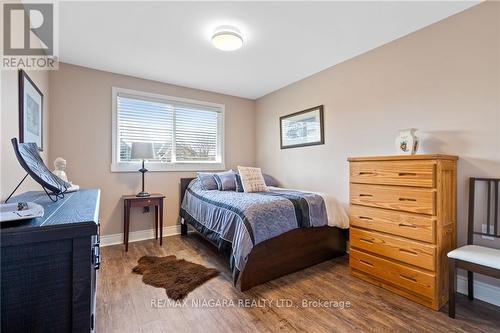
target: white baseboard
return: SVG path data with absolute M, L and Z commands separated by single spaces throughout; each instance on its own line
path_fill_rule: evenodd
M 129 242 L 141 241 L 143 240 L 154 239 L 155 235 L 155 229 L 148 229 L 144 230 L 134 231 L 129 233 Z M 100 237 L 100 245 L 103 247 L 112 245 L 123 244 L 123 233 L 118 233 L 120 234 L 102 235 Z M 171 236 L 180 234 L 181 230 L 180 224 L 175 226 L 171 226 L 163 227 L 163 236 Z
M 474 297 L 485 302 L 490 303 L 497 306 L 500 306 L 500 287 L 494 286 L 477 280 L 476 276 L 474 279 Z M 457 290 L 459 293 L 467 295 L 468 291 L 468 286 L 467 277 L 459 275 L 457 277 Z

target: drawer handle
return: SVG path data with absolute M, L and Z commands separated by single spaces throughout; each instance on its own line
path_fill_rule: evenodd
M 360 259 L 360 262 L 371 267 L 375 266 L 373 264 L 362 259 Z
M 373 195 L 369 194 L 359 194 L 359 197 L 373 197 Z
M 400 274 L 400 277 L 405 279 L 416 283 L 417 282 L 418 282 L 415 278 Z
M 93 246 L 92 251 L 92 261 L 94 265 L 94 269 L 97 270 L 100 268 L 100 261 L 101 263 L 100 254 L 100 242 L 98 241 L 96 241 Z
M 417 174 L 416 173 L 402 172 L 400 173 L 398 173 L 398 175 L 403 177 L 406 176 L 417 176 Z
M 412 202 L 416 202 L 417 200 L 413 198 L 399 198 L 399 201 L 405 201 Z
M 373 220 L 373 218 L 364 216 L 359 216 L 359 219 L 366 220 Z
M 417 252 L 409 250 L 402 248 L 399 249 L 400 252 L 404 252 L 409 254 L 417 256 L 418 254 Z
M 413 228 L 417 228 L 417 226 L 413 224 L 411 224 L 399 223 L 398 226 L 403 227 Z
M 376 173 L 372 172 L 359 172 L 358 175 L 373 175 Z
M 371 239 L 363 238 L 360 238 L 360 240 L 368 243 L 372 244 L 375 242 Z

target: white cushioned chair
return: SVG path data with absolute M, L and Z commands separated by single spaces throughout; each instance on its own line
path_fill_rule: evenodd
M 449 267 L 449 317 L 455 318 L 456 271 L 457 267 L 467 270 L 468 274 L 468 296 L 471 301 L 474 297 L 473 278 L 473 272 L 500 278 L 500 249 L 496 249 L 473 244 L 475 235 L 484 236 L 500 239 L 499 210 L 500 203 L 499 198 L 499 187 L 500 179 L 482 178 L 470 178 L 469 189 L 469 207 L 468 230 L 467 244 L 448 253 Z M 474 230 L 475 187 L 477 182 L 485 182 L 487 187 L 487 199 L 486 206 L 487 210 L 485 216 L 486 231 L 478 232 Z

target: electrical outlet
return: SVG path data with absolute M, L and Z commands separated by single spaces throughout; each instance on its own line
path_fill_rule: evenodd
M 487 224 L 482 224 L 482 233 L 487 233 Z M 482 239 L 489 240 L 494 240 L 494 237 L 487 236 L 481 235 Z M 490 225 L 490 233 L 491 231 L 493 227 L 494 226 Z

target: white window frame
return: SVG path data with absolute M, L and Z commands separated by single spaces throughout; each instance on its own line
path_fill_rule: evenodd
M 214 103 L 190 99 L 170 96 L 128 89 L 116 87 L 112 87 L 112 155 L 111 172 L 136 172 L 142 166 L 140 161 L 119 162 L 119 155 L 120 151 L 117 145 L 118 141 L 118 119 L 117 100 L 118 94 L 123 94 L 151 100 L 155 100 L 163 102 L 180 102 L 220 108 L 221 112 L 221 128 L 220 139 L 218 143 L 217 149 L 220 153 L 221 161 L 209 161 L 205 162 L 193 161 L 179 161 L 167 163 L 161 162 L 146 162 L 145 167 L 150 171 L 158 172 L 204 171 L 212 171 L 225 170 L 225 105 Z

